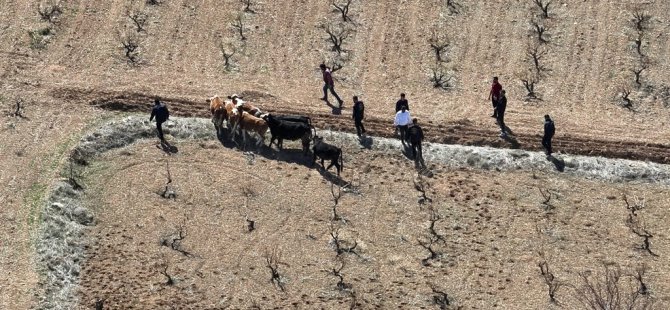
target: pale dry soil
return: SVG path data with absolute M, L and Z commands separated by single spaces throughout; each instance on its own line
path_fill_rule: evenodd
M 645 265 L 648 270 L 644 277 L 659 310 L 670 306 L 670 292 L 667 256 L 670 252 L 666 188 L 651 184 L 631 185 L 590 181 L 553 173 L 503 172 L 494 173 L 432 165 L 433 178 L 423 178 L 430 188 L 426 194 L 433 202 L 421 205 L 413 181 L 417 177 L 410 161 L 399 154 L 377 152 L 346 145 L 347 159 L 342 179 L 346 186 L 337 209 L 343 220 L 333 221 L 330 179 L 340 183 L 334 175 L 308 167 L 311 162 L 297 153 L 289 163 L 262 156 L 250 157 L 214 142 L 173 142 L 180 151 L 168 156 L 151 141 L 142 141 L 125 148 L 110 151 L 91 163 L 82 179 L 87 187 L 84 201 L 96 215 L 97 224 L 90 232 L 91 243 L 81 276 L 80 309 L 89 309 L 99 297 L 111 308 L 135 309 L 168 307 L 202 309 L 265 307 L 269 308 L 344 308 L 353 303 L 362 308 L 434 308 L 432 287 L 448 294 L 453 305 L 474 309 L 508 308 L 523 309 L 553 308 L 537 263 L 546 261 L 557 278 L 565 284 L 555 296 L 562 306 L 578 307 L 572 286 L 581 287 L 577 272 L 593 270 L 597 275 L 603 264 L 618 264 L 627 274 Z M 646 207 L 637 213 L 653 236 L 651 247 L 657 258 L 638 248 L 643 242 L 626 227 L 627 212 L 622 196 L 646 198 Z M 439 257 L 421 263 L 429 254 L 418 242 L 428 240 L 431 207 L 439 214 L 434 227 L 441 240 L 432 245 Z M 285 291 L 272 283 L 265 257 L 272 252 L 279 254 L 279 272 Z M 193 255 L 187 256 L 160 242 L 176 232 L 181 225 L 186 233 L 180 247 Z M 331 234 L 336 229 L 345 248 L 357 243 L 355 253 L 336 254 Z M 161 198 L 167 177 L 166 165 L 168 161 L 177 199 Z M 553 210 L 545 211 L 539 189 L 551 191 Z M 339 289 L 331 269 L 341 267 L 347 289 Z M 255 221 L 255 230 L 248 232 L 246 218 Z M 163 269 L 176 281 L 168 286 Z M 625 281 L 628 291 L 638 288 Z

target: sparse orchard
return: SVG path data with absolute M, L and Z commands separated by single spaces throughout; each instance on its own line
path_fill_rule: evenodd
M 533 44 L 528 47 L 526 51 L 526 55 L 530 61 L 532 61 L 535 71 L 538 77 L 544 72 L 549 70 L 541 64 L 540 61 L 547 53 L 547 50 L 543 48 L 542 44 Z
M 549 42 L 549 39 L 547 38 L 548 34 L 547 35 L 548 28 L 543 22 L 536 20 L 532 20 L 531 23 L 531 27 L 532 31 L 536 36 L 538 42 L 542 44 L 545 44 Z
M 231 44 L 226 44 L 222 42 L 221 42 L 219 46 L 224 62 L 224 69 L 227 71 L 231 71 L 235 66 L 233 62 L 233 57 L 237 52 L 237 48 L 235 45 Z
M 254 0 L 240 0 L 240 1 L 244 6 L 243 12 L 248 13 L 255 14 L 256 12 L 251 8 L 255 5 Z
M 653 304 L 653 300 L 647 293 L 643 294 L 636 276 L 623 274 L 619 266 L 604 264 L 603 272 L 599 276 L 590 272 L 580 272 L 581 286 L 574 286 L 574 296 L 579 303 L 586 309 L 595 310 L 635 310 L 650 309 Z
M 451 82 L 453 76 L 447 73 L 445 68 L 442 66 L 436 66 L 431 69 L 431 75 L 430 80 L 434 88 L 438 88 L 444 90 L 448 90 L 452 87 Z
M 446 55 L 444 55 L 446 51 L 450 45 L 450 42 L 448 38 L 445 34 L 438 33 L 438 30 L 434 30 L 428 42 L 433 50 L 436 57 L 436 62 L 447 62 L 448 60 Z
M 620 98 L 620 102 L 619 105 L 631 111 L 634 111 L 634 107 L 632 99 L 630 99 L 631 90 L 625 87 L 621 87 L 618 93 L 618 97 Z
M 280 261 L 281 255 L 275 247 L 271 252 L 265 252 L 264 257 L 266 262 L 266 266 L 271 272 L 271 277 L 270 282 L 281 290 L 282 292 L 285 291 L 285 284 L 279 271 L 279 265 L 287 265 Z
M 124 51 L 124 54 L 128 62 L 133 65 L 139 64 L 140 60 L 139 45 L 139 39 L 133 34 L 127 34 L 121 36 L 120 40 Z
M 145 13 L 141 11 L 133 11 L 128 13 L 128 18 L 132 21 L 134 26 L 135 26 L 137 32 L 145 32 L 145 26 L 148 20 L 148 15 Z
M 246 29 L 245 26 L 244 15 L 242 14 L 238 14 L 235 18 L 231 25 L 236 30 L 240 37 L 240 40 L 245 41 L 246 39 L 246 35 L 245 37 L 244 33 Z
M 548 295 L 552 303 L 557 303 L 556 298 L 556 293 L 563 284 L 557 280 L 552 272 L 550 271 L 548 263 L 545 261 L 541 261 L 538 265 L 540 269 L 542 277 L 543 277 L 548 289 Z
M 339 25 L 327 24 L 322 26 L 328 36 L 328 40 L 332 45 L 331 50 L 335 52 L 339 55 L 346 51 L 343 47 L 344 42 L 349 38 L 353 31 L 345 25 Z

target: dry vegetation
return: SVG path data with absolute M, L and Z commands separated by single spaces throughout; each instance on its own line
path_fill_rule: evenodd
M 201 102 L 210 95 L 248 91 L 268 94 L 255 103 L 272 110 L 295 109 L 321 115 L 320 125 L 348 124 L 350 115 L 334 116 L 320 98 L 319 62 L 334 65 L 337 90 L 343 99 L 361 93 L 369 116 L 376 119 L 376 132 L 386 132 L 381 120 L 391 120 L 391 106 L 401 91 L 407 93 L 413 112 L 435 132 L 449 131 L 449 137 L 430 137 L 437 142 L 483 144 L 486 132 L 472 139 L 473 128 L 495 130 L 486 99 L 491 76 L 498 74 L 510 100 L 506 122 L 520 138 L 521 148 L 535 148 L 543 114 L 552 114 L 564 147 L 598 150 L 605 144 L 627 157 L 635 142 L 667 151 L 670 110 L 668 39 L 670 2 L 612 2 L 527 0 L 496 5 L 481 5 L 473 0 L 399 1 L 240 1 L 204 2 L 149 0 L 71 1 L 3 1 L 0 5 L 0 133 L 0 221 L 0 267 L 12 266 L 0 274 L 0 309 L 29 309 L 48 296 L 37 284 L 47 276 L 36 268 L 41 224 L 50 210 L 45 202 L 57 178 L 84 188 L 85 201 L 96 215 L 96 224 L 85 234 L 92 239 L 81 274 L 80 307 L 162 308 L 177 301 L 184 307 L 345 307 L 528 308 L 577 307 L 605 309 L 627 306 L 669 308 L 668 264 L 667 189 L 657 185 L 636 185 L 587 181 L 555 174 L 516 172 L 483 172 L 432 167 L 435 177 L 417 181 L 410 162 L 398 155 L 347 147 L 344 181 L 339 183 L 296 161 L 283 162 L 261 156 L 251 158 L 209 142 L 184 142 L 168 164 L 161 151 L 145 141 L 91 162 L 81 175 L 67 164 L 68 154 L 84 130 L 98 125 L 102 111 L 91 106 L 98 98 L 141 93 Z M 493 136 L 486 145 L 510 147 Z M 181 105 L 174 113 L 193 112 Z M 619 295 L 607 295 L 617 286 Z

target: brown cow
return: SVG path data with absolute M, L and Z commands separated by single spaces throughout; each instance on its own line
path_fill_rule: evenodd
M 257 144 L 258 147 L 264 144 L 265 135 L 268 129 L 268 125 L 266 121 L 260 118 L 254 116 L 245 111 L 242 111 L 237 122 L 238 126 L 242 132 L 243 140 L 244 145 L 246 145 L 246 137 L 245 133 L 257 135 L 259 136 L 259 141 Z M 236 113 L 237 111 L 232 112 Z
M 252 115 L 259 118 L 262 113 L 260 109 L 253 105 L 245 101 L 240 97 L 236 94 L 234 94 L 230 96 L 227 97 L 232 100 L 233 103 L 237 108 L 247 112 Z
M 206 100 L 210 105 L 210 109 L 212 116 L 212 122 L 214 125 L 218 136 L 220 133 L 223 121 L 226 117 L 226 111 L 224 105 L 224 101 L 217 95 L 213 97 Z

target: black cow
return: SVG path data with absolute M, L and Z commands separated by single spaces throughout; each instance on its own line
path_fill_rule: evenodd
M 304 153 L 306 155 L 309 149 L 310 141 L 312 137 L 312 129 L 308 124 L 301 122 L 296 122 L 281 120 L 270 114 L 266 114 L 263 118 L 267 121 L 271 134 L 271 139 L 269 147 L 271 147 L 275 139 L 279 140 L 276 144 L 279 149 L 283 149 L 283 139 L 294 140 L 301 139 Z
M 322 167 L 328 170 L 333 166 L 335 166 L 337 170 L 337 175 L 339 176 L 341 171 L 343 168 L 342 152 L 340 148 L 323 142 L 323 137 L 314 136 L 313 155 L 313 161 L 312 166 L 316 163 L 317 156 L 321 159 L 321 163 Z M 330 160 L 331 164 L 326 168 L 324 164 L 324 160 Z
M 311 118 L 307 116 L 295 115 L 274 115 L 272 116 L 276 119 L 287 121 L 302 123 L 304 123 L 312 127 L 311 120 Z

